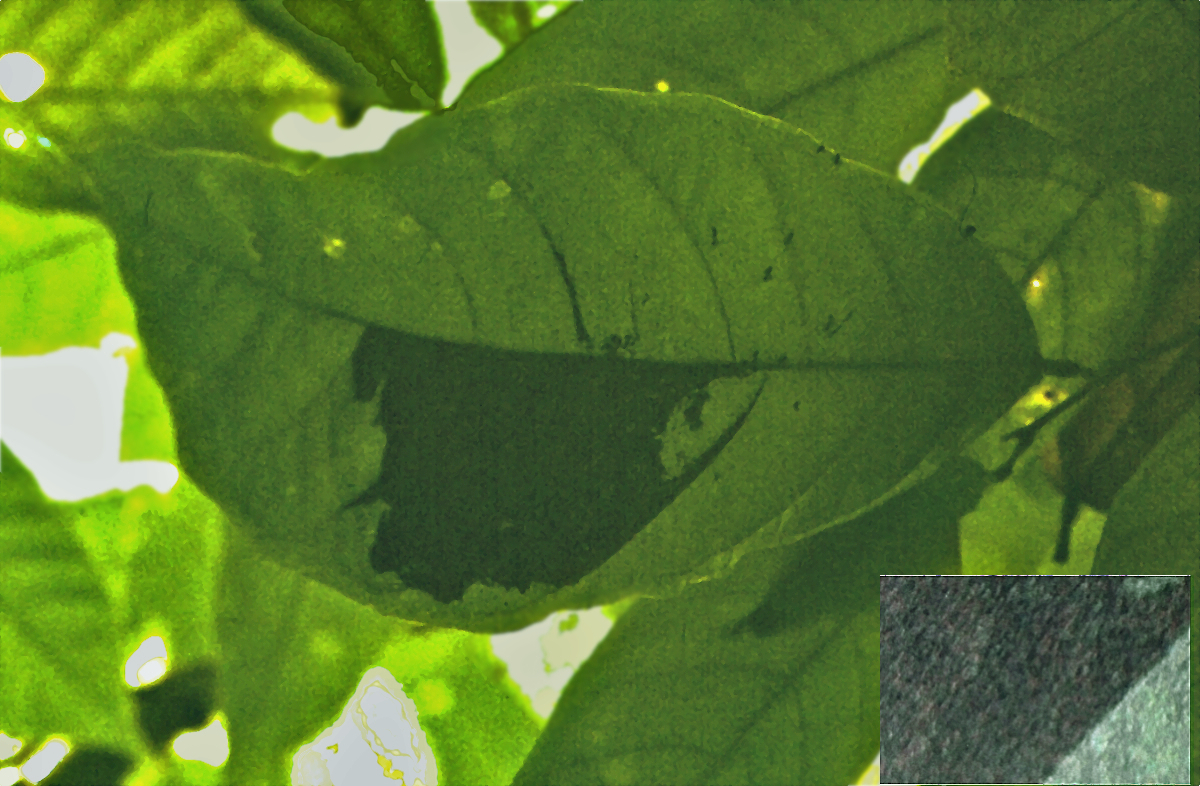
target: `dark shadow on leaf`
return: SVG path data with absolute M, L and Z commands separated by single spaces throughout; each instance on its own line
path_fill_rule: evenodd
M 760 639 L 805 625 L 825 614 L 842 614 L 847 607 L 858 607 L 879 597 L 879 575 L 893 573 L 960 574 L 958 520 L 977 506 L 988 481 L 980 464 L 958 456 L 947 460 L 930 478 L 857 519 L 832 528 L 797 544 L 798 551 L 793 567 L 771 590 L 756 609 L 730 627 L 730 637 L 747 631 Z
M 39 786 L 121 786 L 125 777 L 135 766 L 132 758 L 118 751 L 106 748 L 81 747 L 72 750 L 64 760 L 44 779 L 39 782 Z
M 217 706 L 217 676 L 215 667 L 207 662 L 171 672 L 160 682 L 133 692 L 139 724 L 151 748 L 161 753 L 169 742 L 182 732 L 201 729 L 207 726 Z
M 363 335 L 352 359 L 356 397 L 369 401 L 383 384 L 379 421 L 388 437 L 381 473 L 374 484 L 345 507 L 383 499 L 391 508 L 382 515 L 370 559 L 376 572 L 393 571 L 408 585 L 424 590 L 443 603 L 457 600 L 476 581 L 527 590 L 534 581 L 561 587 L 576 583 L 615 553 L 661 511 L 705 469 L 740 428 L 753 405 L 677 478 L 664 480 L 660 436 L 674 408 L 686 398 L 693 402 L 686 415 L 689 426 L 700 428 L 705 386 L 716 378 L 748 375 L 748 367 L 716 364 L 690 365 L 599 356 L 526 353 L 424 339 L 372 326 Z

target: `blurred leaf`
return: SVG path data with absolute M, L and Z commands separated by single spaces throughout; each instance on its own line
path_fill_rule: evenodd
M 96 346 L 109 331 L 136 335 L 136 322 L 133 307 L 122 285 L 116 265 L 116 245 L 107 229 L 97 219 L 64 213 L 39 213 L 0 203 L 0 339 L 5 356 L 48 354 L 65 346 Z
M 338 43 L 311 30 L 295 18 L 284 6 L 283 0 L 239 0 L 241 9 L 248 19 L 273 38 L 289 47 L 304 58 L 313 69 L 340 89 L 338 99 L 341 127 L 351 127 L 357 124 L 366 108 L 372 105 L 387 106 L 391 101 L 379 84 L 379 80 Z
M 1139 332 L 1152 316 L 1162 289 L 1161 275 L 1172 262 L 1164 253 L 1160 210 L 1142 210 L 1143 191 L 1128 183 L 1110 183 L 1062 143 L 1023 120 L 990 108 L 957 133 L 920 170 L 913 184 L 977 229 L 973 237 L 994 252 L 1011 279 L 1023 285 L 1036 278 L 1026 291 L 1028 306 L 1038 330 L 1041 353 L 1046 357 L 1067 359 L 1093 369 L 1127 356 L 1138 346 Z M 1167 203 L 1170 215 L 1180 212 L 1163 194 L 1152 194 L 1146 199 L 1154 204 Z
M 285 111 L 299 106 L 333 102 L 337 93 L 306 64 L 247 22 L 235 0 L 164 4 L 147 0 L 75 0 L 53 2 L 6 2 L 0 12 L 0 38 L 30 55 L 46 69 L 46 84 L 23 103 L 0 103 L 0 126 L 24 131 L 27 142 L 18 149 L 0 147 L 0 178 L 4 184 L 3 197 L 27 206 L 92 211 L 95 186 L 77 168 L 75 159 L 114 140 L 151 142 L 166 149 L 193 147 L 236 151 L 297 167 L 309 165 L 318 157 L 294 152 L 273 143 L 270 127 Z M 37 142 L 38 136 L 47 140 L 48 148 Z
M 1200 36 L 1193 11 L 1182 11 L 1184 4 L 1161 0 L 1149 2 L 1084 0 L 1070 3 L 948 3 L 947 53 L 950 70 L 961 78 L 981 83 L 997 105 L 1042 127 L 1069 145 L 1112 179 L 1139 181 L 1158 191 L 1196 194 L 1200 177 L 1200 119 L 1196 97 L 1200 92 Z
M 224 549 L 223 538 L 224 520 L 216 506 L 201 494 L 186 476 L 182 477 L 166 498 L 148 489 L 137 489 L 126 497 L 123 518 L 136 524 L 132 529 L 137 539 L 137 548 L 123 566 L 127 572 L 129 597 L 137 601 L 131 607 L 129 625 L 134 630 L 147 631 L 165 623 L 169 625 L 170 657 L 177 662 L 192 663 L 213 658 L 221 649 L 216 634 L 213 600 Z
M 0 484 L 0 641 L 0 692 L 4 697 L 4 731 L 43 738 L 70 730 L 73 745 L 92 745 L 124 751 L 142 751 L 120 677 L 123 637 L 114 619 L 101 575 L 93 568 L 72 527 L 78 518 L 116 519 L 119 504 L 113 498 L 79 505 L 47 502 L 33 478 L 6 446 L 0 446 L 3 480 Z
M 421 0 L 281 0 L 287 11 L 308 29 L 337 43 L 374 76 L 391 101 L 393 108 L 403 110 L 432 110 L 438 108 L 447 77 L 439 26 L 429 3 Z
M 1194 405 L 1178 421 L 1151 453 L 1115 498 L 1093 566 L 1094 573 L 1127 574 L 1196 575 L 1200 547 L 1197 543 L 1196 512 L 1200 499 L 1197 482 L 1199 462 L 1194 461 L 1200 441 L 1197 437 L 1197 409 Z
M 415 702 L 438 768 L 439 782 L 506 786 L 538 734 L 538 725 L 504 682 L 504 666 L 491 655 L 485 638 L 466 633 L 426 627 L 383 616 L 289 570 L 262 559 L 236 528 L 230 530 L 231 544 L 221 576 L 218 622 L 223 656 L 221 682 L 228 700 L 224 707 L 233 744 L 224 774 L 230 783 L 287 783 L 294 752 L 335 721 L 366 668 L 377 665 L 387 668 Z
M 521 0 L 505 2 L 477 2 L 472 0 L 469 4 L 472 15 L 477 22 L 502 44 L 506 52 L 520 44 L 533 31 L 532 3 Z

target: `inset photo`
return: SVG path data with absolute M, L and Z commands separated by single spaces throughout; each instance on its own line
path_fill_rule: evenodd
M 880 576 L 880 784 L 1176 784 L 1189 782 L 1190 706 L 1190 576 L 888 575 Z

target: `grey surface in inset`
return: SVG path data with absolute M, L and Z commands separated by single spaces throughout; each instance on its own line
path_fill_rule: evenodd
M 880 578 L 881 783 L 1044 783 L 1149 672 L 1160 664 L 1189 626 L 1189 577 L 1069 576 L 1025 576 L 888 576 Z
M 1189 631 L 1177 639 L 1166 656 L 1131 689 L 1122 700 L 1057 767 L 1047 784 L 1185 784 L 1189 782 L 1190 698 L 1189 667 L 1190 635 Z

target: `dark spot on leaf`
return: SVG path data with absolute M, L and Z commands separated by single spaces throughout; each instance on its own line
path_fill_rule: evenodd
M 818 154 L 825 151 L 825 146 L 822 144 L 820 144 L 816 152 L 818 153 Z
M 702 388 L 697 392 L 684 412 L 685 421 L 693 432 L 702 428 L 703 424 L 701 419 L 704 406 L 710 398 L 710 394 L 706 388 Z
M 773 266 L 768 266 L 764 273 L 763 281 L 770 281 L 772 276 Z
M 964 236 L 968 237 L 972 235 L 976 230 L 975 226 L 969 225 L 964 229 Z
M 47 786 L 100 786 L 124 783 L 126 775 L 134 769 L 135 762 L 126 754 L 118 750 L 101 746 L 74 746 L 65 759 L 55 768 L 50 776 L 38 782 Z
M 784 241 L 784 246 L 790 245 L 793 239 L 794 233 L 789 231 L 787 235 L 785 236 Z
M 828 316 L 827 320 L 822 330 L 826 337 L 833 337 L 841 328 L 853 315 L 853 310 L 839 321 L 835 322 L 835 318 L 832 314 Z
M 799 402 L 795 401 L 793 405 L 794 412 L 799 410 Z
M 711 238 L 712 236 L 711 245 L 717 245 L 717 230 L 714 226 L 711 229 Z
M 341 115 L 339 126 L 345 129 L 353 128 L 358 125 L 369 105 L 360 99 L 355 99 L 348 96 L 344 96 L 338 99 L 338 108 Z
M 840 153 L 836 153 L 833 162 L 836 166 L 840 164 Z

